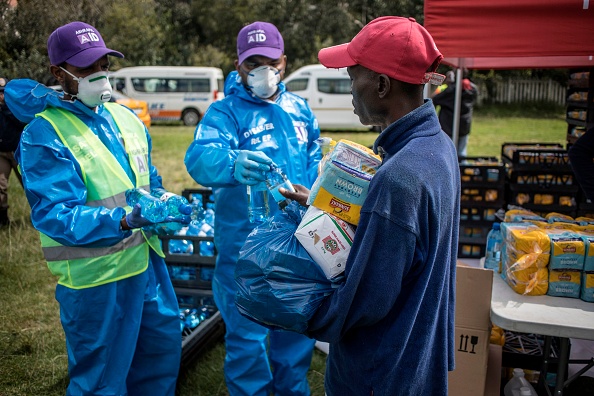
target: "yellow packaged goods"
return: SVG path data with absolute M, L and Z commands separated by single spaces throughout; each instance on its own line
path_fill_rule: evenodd
M 586 250 L 584 260 L 584 266 L 583 271 L 588 272 L 594 272 L 594 227 L 590 226 L 587 226 L 578 231 L 578 235 L 581 237 L 584 242 Z
M 537 226 L 531 223 L 504 223 L 501 224 L 502 235 L 505 241 L 506 250 L 507 254 L 513 257 L 518 258 L 524 254 L 529 253 L 541 253 L 548 254 L 550 251 L 550 239 L 546 232 Z
M 535 225 L 544 230 L 548 230 L 555 231 L 555 230 L 562 231 L 574 231 L 581 227 L 577 224 L 573 224 L 568 222 L 547 222 L 543 221 L 527 220 L 529 222 Z
M 565 222 L 573 224 L 578 224 L 578 223 L 573 217 L 563 214 L 554 212 L 550 212 L 545 215 L 545 219 L 550 223 L 559 222 Z
M 551 296 L 563 297 L 578 298 L 580 297 L 581 281 L 581 271 L 561 270 L 550 270 L 549 275 L 549 286 L 547 294 Z
M 590 302 L 594 302 L 594 272 L 582 272 L 581 287 L 580 298 L 585 301 Z
M 594 218 L 581 216 L 583 217 L 578 217 L 575 219 L 579 224 L 583 226 L 588 225 L 594 225 Z
M 351 225 L 311 205 L 305 214 L 294 235 L 316 263 L 321 268 L 328 279 L 333 281 L 338 279 L 344 272 L 345 266 L 352 244 L 355 232 L 355 228 Z
M 547 230 L 547 232 L 551 241 L 551 252 L 549 264 L 549 269 L 554 270 L 567 270 L 571 269 L 581 271 L 584 267 L 584 261 L 586 253 L 586 243 L 580 236 L 572 232 L 563 231 L 565 232 L 555 233 L 559 230 Z
M 381 159 L 367 148 L 356 143 L 340 140 L 330 154 L 312 188 L 307 203 L 335 216 L 353 225 L 357 225 L 359 220 L 361 208 L 366 197 L 371 179 L 381 164 Z
M 490 341 L 489 339 L 490 344 L 494 344 L 503 346 L 505 343 L 505 332 L 501 327 L 494 325 L 493 324 L 491 328 Z
M 536 295 L 545 295 L 548 287 L 548 272 L 547 268 L 550 256 L 550 240 L 547 234 L 537 226 L 529 222 L 515 223 L 504 223 L 500 224 L 505 243 L 502 254 L 502 276 L 511 287 L 519 294 Z
M 367 195 L 371 176 L 365 173 L 358 172 L 344 167 L 334 162 L 328 162 L 314 184 L 308 198 L 308 204 L 316 207 L 340 218 L 354 225 L 358 224 L 360 216 L 360 211 Z
M 533 212 L 526 209 L 511 209 L 505 212 L 504 221 L 509 223 L 514 222 L 519 222 L 525 220 L 532 220 L 545 221 L 546 219 L 539 215 Z
M 506 280 L 507 282 L 514 291 L 519 294 L 535 296 L 540 295 L 546 295 L 548 288 L 548 282 L 549 272 L 547 268 L 538 268 L 533 261 L 534 257 L 534 254 L 526 254 L 522 258 L 511 267 L 507 269 Z

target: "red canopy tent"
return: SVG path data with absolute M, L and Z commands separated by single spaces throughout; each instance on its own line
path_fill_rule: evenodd
M 458 93 L 461 89 L 462 69 L 501 69 L 594 67 L 594 0 L 591 5 L 589 0 L 424 0 L 425 27 L 431 34 L 444 58 L 443 63 L 458 68 L 456 82 Z M 458 141 L 458 117 L 454 117 L 453 136 L 454 143 Z M 460 113 L 460 97 L 456 94 L 455 115 Z
M 425 27 L 432 35 L 439 49 L 445 57 L 444 63 L 457 67 L 473 69 L 561 68 L 580 67 L 594 67 L 594 0 L 583 0 L 425 0 Z

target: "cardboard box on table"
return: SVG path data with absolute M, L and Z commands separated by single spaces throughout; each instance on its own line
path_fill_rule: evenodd
M 489 361 L 490 317 L 491 296 L 493 277 L 493 271 L 465 266 L 463 263 L 458 263 L 456 271 L 456 306 L 455 329 L 455 370 L 448 374 L 448 394 L 452 396 L 476 396 L 493 394 L 490 390 L 486 392 L 488 362 Z M 494 362 L 493 366 L 496 366 L 496 352 L 493 356 Z

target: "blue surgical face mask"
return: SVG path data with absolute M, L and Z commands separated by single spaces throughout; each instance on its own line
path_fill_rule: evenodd
M 265 65 L 256 68 L 248 72 L 247 83 L 248 88 L 257 96 L 262 99 L 267 99 L 274 95 L 278 89 L 278 86 L 281 80 L 280 73 L 282 71 L 270 66 Z
M 71 76 L 72 76 L 74 80 L 78 82 L 78 94 L 74 95 L 70 94 L 72 96 L 77 98 L 87 106 L 93 108 L 111 100 L 112 88 L 108 78 L 108 73 L 100 71 L 89 75 L 85 77 L 77 77 L 65 69 L 61 68 L 63 70 Z

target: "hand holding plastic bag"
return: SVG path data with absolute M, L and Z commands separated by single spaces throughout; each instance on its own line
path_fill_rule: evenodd
M 334 291 L 335 285 L 327 279 L 323 272 L 297 240 L 294 233 L 306 209 L 292 201 L 283 212 L 279 212 L 257 227 L 250 233 L 241 251 L 235 272 L 235 279 L 238 287 L 235 302 L 241 314 L 254 321 L 269 328 L 280 328 L 302 333 L 307 330 L 307 324 L 324 299 Z

